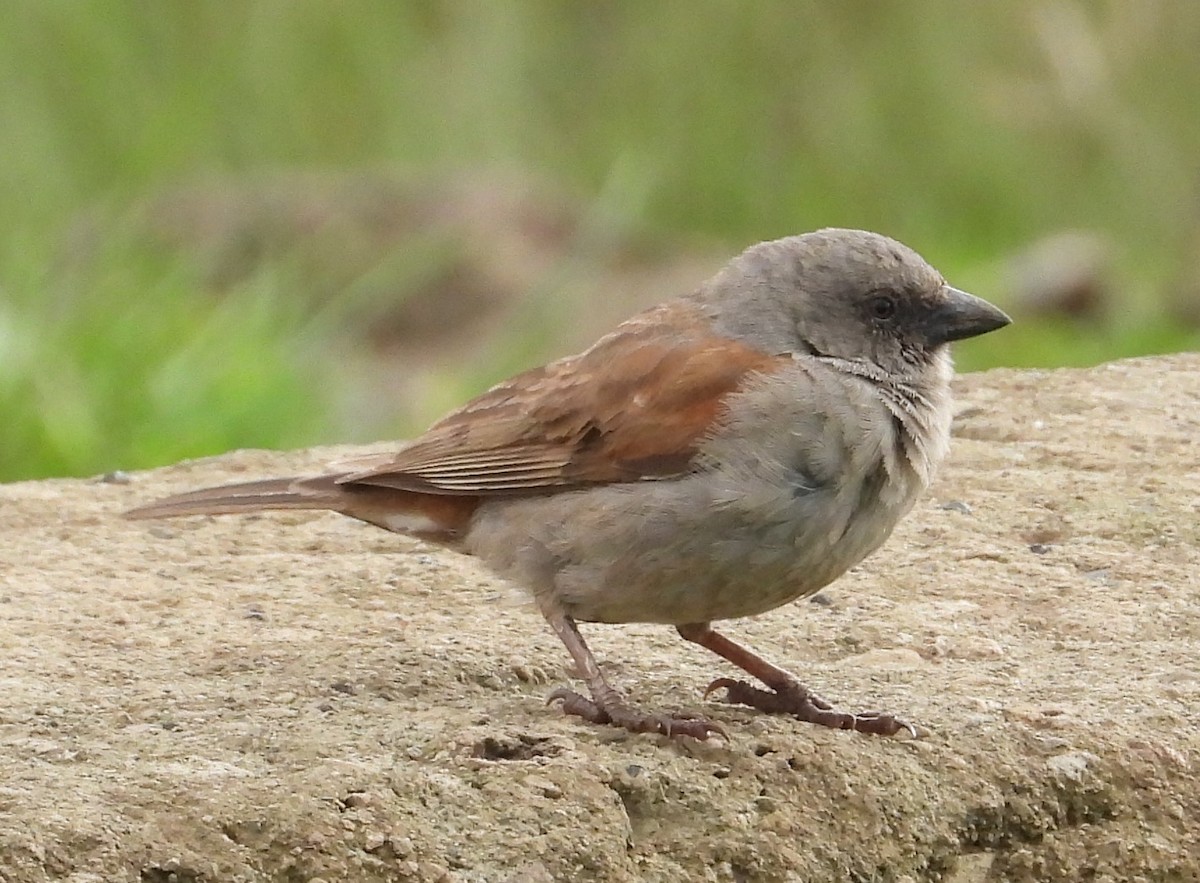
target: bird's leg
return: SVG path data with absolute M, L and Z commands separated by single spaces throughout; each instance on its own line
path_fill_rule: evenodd
M 904 729 L 916 737 L 917 731 L 914 726 L 889 714 L 878 712 L 850 713 L 837 710 L 832 704 L 813 693 L 791 674 L 766 660 L 748 648 L 714 631 L 707 622 L 679 625 L 677 629 L 682 637 L 717 654 L 764 683 L 772 692 L 764 691 L 744 681 L 725 678 L 715 679 L 705 691 L 705 696 L 718 689 L 725 689 L 727 702 L 747 705 L 768 713 L 792 714 L 804 721 L 836 729 L 847 729 L 865 733 L 890 736 Z
M 713 733 L 727 739 L 723 729 L 715 723 L 704 718 L 682 713 L 668 714 L 644 712 L 628 704 L 624 696 L 607 682 L 591 652 L 571 617 L 561 613 L 547 613 L 546 618 L 569 652 L 591 695 L 590 699 L 565 687 L 559 687 L 550 694 L 546 704 L 561 700 L 564 713 L 575 715 L 597 724 L 611 724 L 635 733 L 652 732 L 662 733 L 670 737 L 685 736 L 703 740 Z

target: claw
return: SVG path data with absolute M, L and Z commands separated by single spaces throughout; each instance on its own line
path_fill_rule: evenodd
M 837 710 L 831 703 L 812 693 L 799 683 L 789 684 L 785 689 L 768 691 L 757 688 L 746 682 L 727 678 L 718 678 L 711 682 L 704 692 L 705 699 L 716 690 L 725 689 L 727 703 L 746 705 L 768 713 L 791 714 L 804 721 L 835 729 L 845 729 L 872 735 L 891 736 L 905 729 L 913 738 L 919 738 L 920 732 L 913 724 L 883 712 L 870 712 L 854 714 Z
M 615 700 L 603 705 L 565 687 L 558 687 L 547 696 L 547 705 L 561 700 L 563 713 L 576 716 L 597 724 L 611 724 L 635 733 L 659 733 L 671 738 L 686 736 L 704 742 L 713 734 L 728 743 L 730 738 L 724 728 L 712 721 L 697 714 L 683 712 L 672 714 L 653 714 L 644 712 Z
M 730 690 L 742 682 L 736 681 L 732 679 L 722 677 L 714 680 L 707 686 L 703 693 L 702 698 L 707 699 L 714 692 L 720 689 Z
M 559 687 L 552 691 L 546 701 L 547 707 L 556 701 L 562 701 L 562 709 L 565 714 L 577 716 L 596 724 L 606 724 L 611 722 L 610 716 L 596 703 L 584 696 L 565 687 Z
M 668 719 L 669 728 L 666 734 L 672 738 L 677 735 L 687 735 L 700 741 L 706 741 L 710 734 L 718 737 L 728 745 L 731 741 L 726 728 L 697 714 L 677 712 Z

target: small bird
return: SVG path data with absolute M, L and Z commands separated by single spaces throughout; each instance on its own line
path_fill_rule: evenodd
M 570 715 L 632 731 L 691 737 L 727 736 L 720 724 L 699 715 L 642 711 L 606 679 L 576 623 L 670 623 L 683 638 L 717 654 L 762 684 L 720 677 L 704 693 L 724 689 L 725 700 L 835 728 L 889 736 L 914 727 L 888 713 L 839 711 L 785 670 L 712 628 L 711 622 L 753 616 L 815 593 L 879 547 L 929 483 L 949 444 L 951 417 L 949 343 L 1009 325 L 1009 317 L 989 303 L 952 287 L 913 250 L 885 236 L 858 230 L 827 229 L 751 246 L 695 292 L 637 313 L 584 352 L 517 374 L 450 413 L 395 453 L 331 465 L 327 474 L 255 481 L 182 493 L 127 512 L 132 519 L 276 509 L 326 509 L 477 557 L 499 576 L 525 588 L 574 661 L 588 695 L 561 686 L 548 697 Z

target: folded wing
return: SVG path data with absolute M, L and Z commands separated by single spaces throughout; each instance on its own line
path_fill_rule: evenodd
M 395 455 L 380 457 L 340 476 L 339 483 L 453 495 L 517 495 L 603 483 L 667 478 L 688 472 L 700 442 L 723 417 L 723 400 L 751 374 L 773 371 L 789 358 L 767 354 L 734 340 L 703 335 L 701 323 L 659 314 L 682 309 L 674 303 L 635 317 L 582 354 L 523 373 L 491 389 L 443 419 Z

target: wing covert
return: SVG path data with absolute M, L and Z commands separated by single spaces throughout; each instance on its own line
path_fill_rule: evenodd
M 441 420 L 393 456 L 383 456 L 342 477 L 338 481 L 445 495 L 512 495 L 606 483 L 668 478 L 689 471 L 699 442 L 722 418 L 724 397 L 739 387 L 748 375 L 773 371 L 791 358 L 764 353 L 736 340 L 713 337 L 693 307 L 676 303 L 654 309 L 631 319 L 583 353 L 520 374 L 493 387 Z

